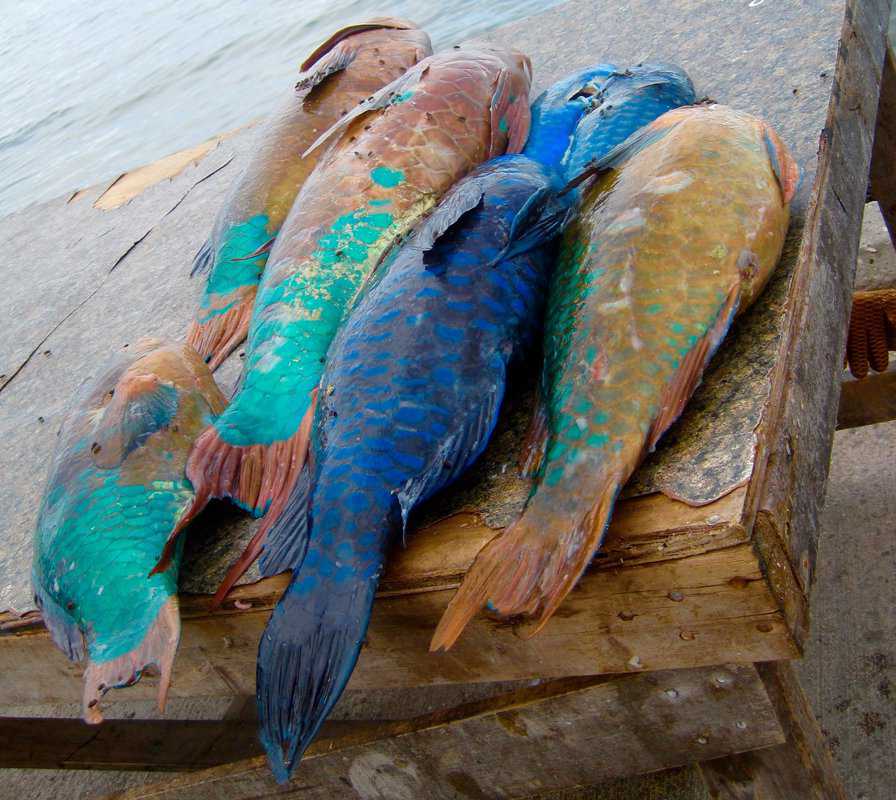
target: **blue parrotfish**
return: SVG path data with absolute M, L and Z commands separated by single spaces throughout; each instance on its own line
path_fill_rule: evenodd
M 621 487 L 681 413 L 736 315 L 746 310 L 758 296 L 779 260 L 788 226 L 789 205 L 799 179 L 796 164 L 771 126 L 756 117 L 718 105 L 697 105 L 669 111 L 587 169 L 580 216 L 566 229 L 549 296 L 546 320 L 542 418 L 535 447 L 536 481 L 521 516 L 482 549 L 442 618 L 432 642 L 433 648 L 449 648 L 475 613 L 486 604 L 499 616 L 527 615 L 535 618 L 534 633 L 546 623 L 587 567 L 601 543 Z
M 217 216 L 210 238 L 196 256 L 193 273 L 210 272 L 197 314 L 188 331 L 187 341 L 208 361 L 213 371 L 246 337 L 257 288 L 271 246 L 300 189 L 316 165 L 322 149 L 303 158 L 303 154 L 318 137 L 368 96 L 404 73 L 410 67 L 432 53 L 429 37 L 412 23 L 400 19 L 379 18 L 345 27 L 335 32 L 302 63 L 296 85 L 261 128 L 252 153 L 240 177 L 233 183 Z
M 154 340 L 141 340 L 126 353 L 119 356 L 81 391 L 61 429 L 37 521 L 32 572 L 34 597 L 55 643 L 72 660 L 87 662 L 84 678 L 83 712 L 86 722 L 101 722 L 99 700 L 108 689 L 133 684 L 151 664 L 160 671 L 159 704 L 163 708 L 180 631 L 177 597 L 177 580 L 180 546 L 173 555 L 171 568 L 161 574 L 149 575 L 168 536 L 194 495 L 185 473 L 187 455 L 196 436 L 227 404 L 202 358 L 188 345 L 173 345 Z
M 273 613 L 259 646 L 257 690 L 261 735 L 274 774 L 281 782 L 289 776 L 340 694 L 353 669 L 366 630 L 377 585 L 389 547 L 401 535 L 411 510 L 462 474 L 487 445 L 501 407 L 508 365 L 522 354 L 538 330 L 551 256 L 550 244 L 568 216 L 570 206 L 557 195 L 563 183 L 555 173 L 522 154 L 493 159 L 459 182 L 391 260 L 386 272 L 355 307 L 332 344 L 317 403 L 311 439 L 311 453 L 283 513 L 272 530 L 260 563 L 264 575 L 292 568 L 292 581 Z
M 241 385 L 224 414 L 198 438 L 189 459 L 187 473 L 198 494 L 182 523 L 190 519 L 212 497 L 229 497 L 253 514 L 266 516 L 255 539 L 227 577 L 221 591 L 233 583 L 256 556 L 267 531 L 280 514 L 305 460 L 315 391 L 324 369 L 326 354 L 334 334 L 389 248 L 407 234 L 452 184 L 488 158 L 522 149 L 528 135 L 531 68 L 528 58 L 519 52 L 487 45 L 469 45 L 428 57 L 348 114 L 311 147 L 319 147 L 333 136 L 341 136 L 304 184 L 272 250 L 255 302 Z M 163 569 L 168 550 L 159 565 Z

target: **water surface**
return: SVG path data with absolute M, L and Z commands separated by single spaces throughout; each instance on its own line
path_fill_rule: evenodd
M 0 99 L 0 215 L 99 182 L 265 115 L 290 85 L 299 65 L 311 50 L 339 26 L 374 16 L 399 16 L 413 20 L 427 29 L 437 50 L 556 3 L 549 0 L 409 0 L 387 3 L 370 0 L 274 0 L 270 2 L 240 2 L 236 0 L 89 0 L 0 0 Z

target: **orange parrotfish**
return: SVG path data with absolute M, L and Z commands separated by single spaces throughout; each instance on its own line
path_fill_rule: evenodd
M 188 341 L 209 362 L 213 371 L 245 339 L 258 284 L 271 246 L 300 189 L 318 162 L 318 153 L 302 155 L 319 136 L 371 94 L 398 77 L 432 52 L 428 35 L 412 23 L 399 19 L 380 18 L 338 29 L 304 61 L 294 89 L 260 130 L 254 149 L 241 176 L 234 182 L 216 219 L 209 239 L 196 256 L 193 273 L 210 271 L 196 316 L 189 329 Z
M 796 164 L 772 128 L 759 118 L 714 104 L 671 110 L 627 140 L 581 176 L 592 181 L 585 189 L 580 214 L 567 230 L 548 297 L 541 410 L 533 448 L 536 458 L 535 483 L 520 518 L 483 547 L 441 620 L 432 642 L 433 649 L 450 647 L 474 614 L 486 604 L 500 616 L 535 616 L 539 630 L 576 583 L 600 545 L 621 487 L 681 412 L 736 315 L 748 308 L 763 288 L 781 255 L 798 174 Z

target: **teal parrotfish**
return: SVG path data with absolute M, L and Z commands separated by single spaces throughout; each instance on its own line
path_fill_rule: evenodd
M 84 677 L 83 712 L 86 722 L 101 722 L 99 700 L 108 689 L 133 684 L 151 664 L 160 671 L 159 706 L 164 706 L 180 631 L 177 597 L 177 577 L 181 546 L 175 549 L 169 570 L 149 576 L 167 538 L 194 495 L 185 473 L 187 457 L 195 437 L 227 404 L 202 358 L 189 346 L 143 339 L 104 368 L 96 379 L 84 385 L 61 429 L 39 513 L 34 544 L 32 580 L 35 599 L 55 643 L 71 660 L 87 661 Z
M 215 369 L 246 337 L 257 287 L 272 244 L 299 191 L 317 163 L 321 150 L 303 157 L 306 150 L 323 133 L 360 102 L 432 53 L 428 35 L 410 22 L 391 18 L 378 18 L 339 29 L 309 55 L 301 65 L 296 86 L 261 128 L 246 167 L 231 187 L 214 224 L 211 236 L 195 258 L 193 273 L 209 273 L 197 314 L 189 329 L 187 340 Z
M 432 642 L 433 649 L 450 647 L 476 612 L 485 605 L 501 616 L 527 615 L 536 618 L 535 632 L 544 625 L 580 577 L 600 545 L 618 494 L 627 479 L 682 411 L 733 320 L 757 298 L 781 255 L 798 174 L 796 164 L 771 126 L 756 117 L 718 105 L 698 105 L 669 111 L 588 168 L 580 215 L 566 230 L 548 298 L 541 414 L 534 441 L 535 482 L 521 517 L 486 545 L 478 555 L 439 624 Z
M 305 459 L 314 398 L 332 337 L 389 248 L 407 234 L 455 182 L 487 158 L 522 149 L 528 134 L 531 67 L 527 57 L 516 51 L 478 43 L 428 57 L 348 114 L 311 147 L 319 147 L 336 135 L 342 138 L 323 158 L 303 186 L 273 248 L 257 296 L 250 329 L 241 384 L 225 413 L 198 438 L 188 461 L 187 474 L 196 489 L 196 498 L 178 530 L 212 497 L 229 497 L 264 520 L 253 542 L 225 580 L 223 592 L 257 556 L 267 531 L 283 508 Z M 165 568 L 167 550 L 158 567 Z

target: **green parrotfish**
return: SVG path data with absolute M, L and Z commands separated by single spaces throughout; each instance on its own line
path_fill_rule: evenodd
M 62 427 L 39 514 L 35 538 L 32 577 L 34 596 L 54 641 L 71 660 L 88 660 L 84 676 L 83 712 L 86 722 L 101 722 L 99 700 L 108 689 L 134 684 L 151 664 L 160 671 L 159 707 L 164 705 L 180 631 L 176 581 L 181 547 L 174 552 L 170 570 L 149 576 L 170 533 L 194 495 L 185 473 L 187 455 L 196 436 L 227 404 L 201 357 L 188 345 L 173 345 L 154 340 L 144 340 L 116 359 L 82 389 Z
M 707 105 L 671 110 L 616 148 L 581 177 L 595 179 L 585 189 L 579 217 L 567 230 L 549 293 L 546 323 L 542 415 L 534 428 L 535 482 L 521 517 L 482 549 L 444 615 L 433 639 L 432 648 L 449 648 L 475 613 L 486 604 L 500 616 L 525 615 L 537 618 L 536 631 L 542 627 L 580 577 L 600 545 L 618 493 L 633 471 L 682 411 L 735 316 L 749 307 L 762 289 L 780 257 L 788 225 L 789 205 L 798 180 L 795 162 L 770 126 L 756 117 L 721 106 Z
M 283 508 L 303 464 L 313 409 L 313 395 L 322 375 L 327 349 L 338 327 L 389 248 L 405 236 L 455 182 L 488 158 L 522 149 L 528 133 L 531 68 L 528 58 L 519 52 L 485 45 L 471 45 L 430 56 L 352 111 L 313 145 L 315 149 L 338 135 L 342 140 L 324 156 L 301 190 L 273 248 L 260 286 L 252 318 L 241 385 L 226 412 L 200 436 L 189 458 L 187 473 L 197 491 L 196 500 L 182 522 L 186 523 L 211 497 L 229 497 L 257 515 L 267 514 L 257 536 L 224 583 L 230 586 L 258 553 L 266 532 Z
M 398 77 L 432 52 L 429 37 L 412 23 L 398 19 L 380 18 L 338 29 L 303 62 L 296 87 L 262 127 L 246 167 L 231 188 L 213 226 L 211 237 L 197 255 L 193 273 L 210 271 L 197 314 L 188 331 L 188 341 L 209 362 L 213 371 L 245 339 L 258 284 L 271 246 L 300 189 L 318 162 L 318 153 L 302 155 L 319 136 L 371 94 Z

